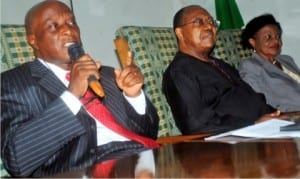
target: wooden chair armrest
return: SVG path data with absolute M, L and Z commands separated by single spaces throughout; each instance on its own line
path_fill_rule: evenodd
M 162 144 L 175 143 L 182 142 L 191 141 L 195 139 L 203 139 L 208 136 L 213 135 L 209 133 L 206 134 L 200 134 L 190 135 L 174 136 L 165 137 L 161 137 L 156 140 L 158 142 L 156 143 Z

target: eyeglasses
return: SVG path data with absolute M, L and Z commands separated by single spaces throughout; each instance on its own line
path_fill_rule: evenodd
M 205 19 L 197 18 L 192 21 L 184 24 L 179 25 L 179 27 L 184 26 L 191 24 L 193 24 L 194 27 L 199 27 L 203 25 L 208 24 L 215 26 L 217 28 L 219 28 L 220 24 L 220 21 L 218 20 L 208 18 L 210 19 Z
M 281 34 L 271 35 L 273 34 L 264 34 L 262 38 L 264 40 L 262 41 L 268 42 L 274 40 L 272 39 L 281 40 Z
M 282 40 L 281 33 L 276 34 L 266 33 L 264 34 L 256 34 L 252 37 L 256 40 L 258 40 L 264 43 L 269 43 L 274 40 L 279 41 L 281 44 L 282 42 Z

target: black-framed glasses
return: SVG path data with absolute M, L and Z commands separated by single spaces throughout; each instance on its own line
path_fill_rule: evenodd
M 199 27 L 205 24 L 209 24 L 215 26 L 217 28 L 219 28 L 220 24 L 220 21 L 215 19 L 209 19 L 211 18 L 205 19 L 197 18 L 193 20 L 194 21 L 189 22 L 179 25 L 179 27 L 184 26 L 191 24 L 195 27 Z

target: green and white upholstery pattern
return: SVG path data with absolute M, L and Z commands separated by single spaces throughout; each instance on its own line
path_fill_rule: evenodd
M 25 30 L 24 25 L 10 25 L 6 24 L 8 25 L 1 25 L 1 72 L 2 72 L 6 71 L 26 62 L 31 61 L 34 59 L 33 49 L 30 47 L 26 40 L 26 34 Z
M 120 28 L 116 32 L 116 37 L 121 37 L 122 36 L 126 38 L 130 48 L 133 53 L 134 61 L 136 65 L 140 68 L 142 72 L 145 77 L 145 82 L 144 89 L 145 93 L 149 98 L 156 108 L 160 119 L 159 128 L 159 132 L 158 137 L 169 136 L 181 135 L 181 134 L 175 124 L 169 105 L 168 105 L 165 97 L 162 92 L 162 76 L 165 69 L 170 62 L 173 58 L 177 50 L 177 46 L 176 39 L 173 32 L 172 28 L 150 27 L 138 27 L 128 26 Z
M 168 65 L 172 60 L 178 48 L 176 38 L 172 28 L 168 27 L 157 27 L 135 26 L 123 26 L 116 30 L 116 38 L 125 37 L 128 43 L 130 49 L 134 55 L 134 60 L 137 66 L 139 66 L 145 77 L 144 91 L 157 109 L 160 120 L 158 137 L 180 135 L 180 132 L 176 126 L 169 106 L 162 91 L 162 79 L 163 73 Z M 236 67 L 239 63 L 240 60 L 251 55 L 251 51 L 245 51 L 240 44 L 240 40 L 241 30 L 237 29 L 238 30 L 227 30 L 218 32 L 217 42 L 212 54 L 214 57 L 219 58 Z
M 219 31 L 218 34 L 216 44 L 214 49 L 212 53 L 212 56 L 221 59 L 237 68 L 241 60 L 246 58 L 252 55 L 252 51 L 248 49 L 247 50 L 243 49 L 243 48 L 240 42 L 241 40 L 241 36 L 242 30 L 238 29 L 233 29 L 231 30 L 227 30 Z

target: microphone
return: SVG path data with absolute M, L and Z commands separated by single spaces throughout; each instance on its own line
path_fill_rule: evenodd
M 105 94 L 102 86 L 95 76 L 94 75 L 90 75 L 88 79 L 89 86 L 93 91 L 94 93 L 102 98 L 106 95 Z M 69 55 L 72 60 L 76 60 L 81 57 L 81 56 L 85 54 L 84 50 L 83 49 L 80 44 L 73 43 L 68 47 L 68 51 Z

